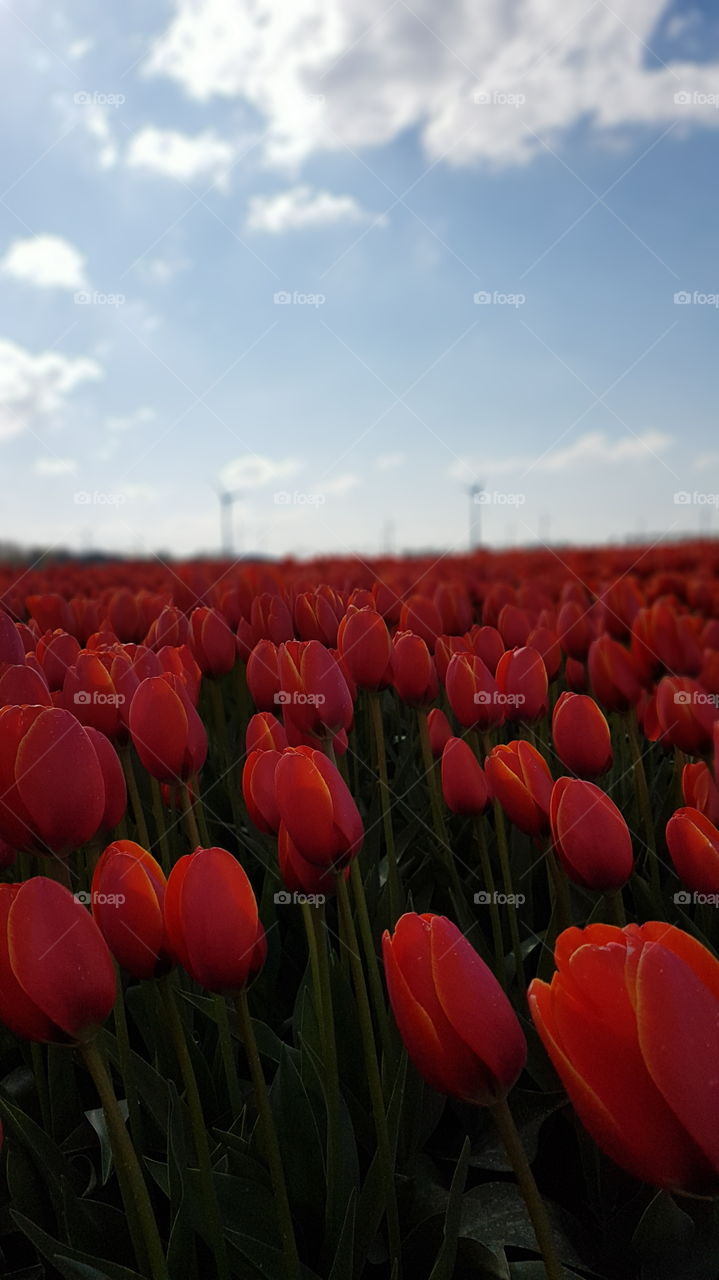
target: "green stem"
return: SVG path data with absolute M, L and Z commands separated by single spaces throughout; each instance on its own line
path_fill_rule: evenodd
M 131 747 L 127 746 L 119 750 L 124 772 L 134 820 L 139 838 L 140 843 L 144 849 L 149 850 L 150 846 L 149 836 L 136 777 Z
M 502 987 L 506 990 L 508 985 L 500 911 L 496 898 L 496 886 L 485 834 L 483 817 L 479 815 L 474 818 L 474 828 L 478 846 L 483 880 L 490 897 L 490 916 L 495 957 L 495 970 Z
M 180 800 L 182 808 L 186 831 L 193 851 L 197 848 L 202 846 L 202 842 L 195 815 L 189 787 L 188 783 L 182 783 L 180 787 Z
M 449 844 L 447 830 L 442 805 L 441 793 L 437 777 L 437 768 L 432 754 L 428 728 L 427 711 L 423 708 L 417 708 L 417 718 L 423 764 L 429 792 L 434 829 L 439 842 L 442 863 L 449 877 L 458 909 L 464 900 L 464 892 Z
M 49 1089 L 42 1045 L 34 1041 L 30 1043 L 31 1058 L 43 1127 L 46 1133 L 50 1134 L 52 1130 L 52 1116 Z
M 388 1062 L 392 1060 L 393 1056 L 389 1022 L 377 957 L 359 861 L 355 858 L 351 865 L 350 880 L 356 904 L 361 938 L 369 977 L 370 989 L 384 1054 Z
M 213 1001 L 217 1022 L 219 1043 L 232 1114 L 233 1122 L 241 1114 L 243 1107 L 243 1100 L 232 1041 L 229 1015 L 225 997 L 220 994 L 215 994 Z
M 339 1203 L 337 1170 L 339 1166 L 340 1148 L 340 1086 L 330 973 L 327 930 L 324 926 L 323 907 L 313 908 L 303 903 L 302 909 L 308 944 L 322 1045 L 327 1115 L 326 1160 L 326 1188 L 327 1194 L 325 1228 L 327 1243 L 340 1221 L 343 1208 Z
M 351 908 L 347 886 L 343 878 L 338 877 L 338 899 L 350 947 L 350 955 L 367 1076 L 383 1179 L 388 1228 L 390 1255 L 399 1277 L 401 1263 L 401 1242 L 398 1210 L 394 1179 L 394 1161 L 390 1141 L 368 995 Z
M 166 831 L 164 810 L 159 782 L 153 777 L 151 781 L 153 816 L 159 843 L 162 867 L 165 874 L 169 875 L 171 868 L 170 854 Z
M 512 1165 L 518 1185 L 528 1211 L 543 1260 L 547 1280 L 563 1280 L 563 1273 L 556 1251 L 550 1223 L 543 1200 L 537 1186 L 506 1098 L 502 1099 L 489 1109 Z
M 622 929 L 626 924 L 626 917 L 621 890 L 611 890 L 604 893 L 604 900 L 606 908 L 613 918 L 615 923 Z
M 129 1117 L 130 1132 L 136 1148 L 140 1151 L 144 1150 L 142 1118 L 138 1093 L 133 1076 L 127 1020 L 121 976 L 118 972 L 117 983 L 117 994 L 114 1010 L 114 1020 L 120 1071 L 125 1088 Z
M 206 1125 L 195 1073 L 187 1044 L 185 1032 L 176 1002 L 175 993 L 171 984 L 172 974 L 158 981 L 165 1017 L 182 1077 L 191 1124 L 196 1155 L 200 1171 L 204 1214 L 219 1280 L 229 1280 L 230 1271 L 214 1179 Z
M 386 752 L 380 695 L 377 691 L 369 690 L 368 695 L 371 721 L 373 732 L 379 778 L 379 785 L 382 817 L 388 866 L 388 878 L 391 925 L 399 918 L 401 907 L 401 892 L 394 841 L 386 758 Z
M 518 924 L 516 904 L 514 900 L 514 894 L 508 845 L 503 810 L 498 800 L 494 799 L 493 808 L 500 866 L 505 893 L 508 897 L 508 914 L 513 953 L 515 960 L 516 978 L 521 998 L 526 1001 L 526 987 L 522 952 Z
M 554 912 L 558 934 L 569 928 L 573 923 L 572 918 L 571 901 L 568 881 L 550 842 L 545 855 L 551 883 L 554 901 Z
M 647 851 L 645 861 L 648 869 L 652 891 L 659 903 L 661 899 L 661 889 L 656 849 L 656 836 L 646 775 L 644 768 L 641 750 L 637 734 L 636 719 L 634 711 L 630 708 L 623 717 L 629 740 L 632 764 L 632 772 L 638 805 L 642 820 Z
M 97 1090 L 104 1112 L 115 1166 L 138 1265 L 144 1274 L 151 1276 L 153 1280 L 168 1280 L 167 1265 L 145 1180 L 116 1098 L 110 1075 L 96 1043 L 92 1041 L 80 1046 L 80 1052 Z
M 237 998 L 237 1009 L 242 1038 L 252 1079 L 272 1185 L 284 1255 L 287 1280 L 299 1280 L 300 1265 L 279 1145 L 268 1093 L 251 1019 L 246 989 L 242 988 Z

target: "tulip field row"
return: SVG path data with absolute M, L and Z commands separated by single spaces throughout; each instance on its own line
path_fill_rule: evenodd
M 0 1275 L 20 1280 L 718 1280 L 719 1264 L 719 545 L 708 541 L 659 547 L 477 552 L 465 557 L 265 563 L 59 563 L 0 572 Z

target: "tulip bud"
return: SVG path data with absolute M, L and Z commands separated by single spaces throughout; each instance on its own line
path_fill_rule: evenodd
M 50 693 L 43 676 L 31 666 L 26 666 L 23 661 L 23 665 L 7 665 L 0 676 L 0 706 L 19 705 L 41 705 L 47 707 L 53 705 Z
M 484 730 L 500 725 L 504 719 L 504 707 L 499 699 L 496 681 L 480 658 L 471 653 L 459 653 L 452 658 L 447 669 L 446 691 L 453 712 L 462 726 L 468 728 L 476 726 Z
M 583 1125 L 606 1154 L 637 1179 L 671 1191 L 713 1197 L 719 1192 L 719 1127 L 717 1119 L 716 1036 L 719 1023 L 719 962 L 696 939 L 661 921 L 622 928 L 601 924 L 565 930 L 556 941 L 555 954 L 557 969 L 549 985 L 535 978 L 529 989 L 529 1010 L 548 1054 Z
M 63 1044 L 88 1041 L 111 1012 L 116 997 L 116 979 L 110 953 L 93 918 L 65 887 L 45 877 L 35 877 L 19 885 L 0 885 L 0 1020 L 16 1035 L 36 1041 Z
M 420 636 L 427 643 L 429 650 L 433 652 L 436 639 L 443 630 L 441 615 L 435 603 L 427 597 L 419 594 L 413 594 L 403 602 L 400 612 L 399 631 L 411 631 Z
M 588 665 L 589 677 L 595 697 L 610 710 L 625 710 L 636 703 L 640 692 L 640 686 L 634 663 L 629 652 L 617 641 L 605 632 L 591 643 L 588 653 Z
M 305 747 L 285 750 L 278 762 L 275 775 L 275 795 L 280 816 L 293 843 L 304 858 L 321 867 L 344 868 L 360 850 L 364 836 L 364 828 L 354 800 L 338 770 L 322 752 Z
M 658 683 L 656 697 L 656 714 L 663 737 L 669 742 L 689 754 L 696 755 L 709 748 L 712 738 L 712 729 L 719 713 L 719 699 L 709 694 L 695 681 L 689 677 L 674 677 L 666 676 Z
M 490 799 L 490 792 L 486 777 L 474 753 L 467 743 L 460 738 L 452 737 L 446 742 L 442 755 L 441 779 L 444 798 L 448 808 L 455 814 L 478 815 L 485 811 Z
M 255 749 L 249 753 L 244 765 L 242 783 L 244 801 L 251 821 L 262 832 L 273 835 L 277 833 L 280 823 L 280 814 L 277 802 L 275 787 L 275 774 L 282 752 L 268 749 Z
M 582 778 L 592 778 L 605 772 L 611 767 L 612 761 L 611 735 L 607 721 L 596 702 L 590 696 L 564 691 L 555 706 L 552 718 L 552 738 L 557 754 L 564 765 Z
M 250 882 L 240 863 L 226 850 L 214 847 L 207 849 L 199 848 L 193 853 L 180 858 L 171 871 L 165 890 L 164 911 L 167 946 L 172 956 L 198 984 L 213 992 L 239 991 L 262 968 L 266 954 L 266 941 L 263 927 L 259 919 L 256 899 Z
M 284 824 L 280 823 L 278 834 L 278 863 L 283 882 L 290 892 L 317 895 L 332 896 L 337 893 L 338 877 L 333 867 L 323 867 L 309 861 L 303 857 L 292 840 Z M 344 879 L 349 878 L 350 868 L 346 867 L 341 873 Z
M 283 726 L 277 718 L 269 711 L 254 714 L 248 722 L 246 730 L 245 741 L 246 752 L 249 753 L 255 750 L 271 750 L 282 751 L 288 746 L 287 735 Z
M 444 712 L 439 708 L 434 708 L 427 714 L 427 724 L 432 755 L 435 760 L 440 758 L 442 754 L 447 741 L 453 736 L 451 727 Z
M 391 674 L 392 644 L 384 618 L 372 608 L 348 612 L 341 620 L 337 635 L 338 648 L 344 662 L 358 687 L 372 689 L 384 687 L 390 682 Z
M 697 809 L 715 824 L 719 824 L 719 790 L 708 767 L 703 761 L 686 764 L 682 771 L 682 794 L 686 805 Z
M 203 725 L 188 696 L 183 681 L 171 674 L 143 680 L 134 695 L 130 711 L 130 732 L 134 746 L 143 765 L 152 776 L 163 782 L 175 782 L 179 779 L 185 780 L 200 770 L 207 755 L 207 736 Z
M 397 632 L 393 639 L 391 665 L 391 679 L 397 693 L 402 700 L 412 705 L 422 706 L 433 701 L 437 697 L 438 683 L 433 660 L 425 642 L 422 638 L 410 632 Z
M 507 744 L 500 744 L 491 751 L 485 762 L 485 772 L 494 795 L 511 821 L 528 835 L 537 836 L 549 830 L 549 811 L 553 780 L 548 766 L 542 755 L 526 740 L 516 740 Z
M 66 709 L 72 712 L 82 724 L 93 727 L 110 738 L 116 738 L 123 728 L 120 712 L 120 700 L 124 696 L 117 693 L 109 670 L 98 655 L 87 651 L 80 651 L 73 665 L 66 672 L 63 684 L 63 703 Z
M 685 807 L 676 810 L 667 823 L 666 832 L 667 847 L 678 876 L 687 889 L 703 894 L 719 894 L 719 831 L 709 818 L 695 808 Z
M 280 646 L 278 653 L 278 670 L 281 688 L 276 696 L 276 703 L 287 707 L 292 719 L 301 731 L 307 734 L 321 735 L 328 729 L 332 734 L 351 726 L 353 715 L 353 704 L 343 673 L 336 659 L 317 641 L 300 642 L 292 641 Z
M 129 840 L 119 840 L 109 845 L 99 859 L 93 875 L 91 897 L 92 914 L 110 950 L 120 966 L 137 979 L 156 977 L 167 971 L 171 963 L 165 947 L 163 907 L 166 879 L 161 868 L 153 857 L 139 845 Z
M 505 704 L 505 713 L 508 720 L 533 720 L 545 714 L 548 708 L 548 682 L 546 669 L 540 654 L 529 646 L 505 651 L 499 661 L 495 675 L 499 692 Z
M 236 639 L 222 615 L 217 610 L 208 608 L 197 608 L 190 614 L 190 639 L 194 657 L 203 674 L 214 677 L 222 676 L 233 669 L 237 655 Z
M 525 1039 L 515 1012 L 495 977 L 457 927 L 443 916 L 408 913 L 399 918 L 392 936 L 387 930 L 382 937 L 386 980 L 394 1017 L 410 1058 L 422 1077 L 438 1092 L 479 1105 L 492 1106 L 512 1088 L 525 1065 L 527 1050 Z
M 574 883 L 600 892 L 620 889 L 632 875 L 634 864 L 631 836 L 625 820 L 617 807 L 607 794 L 591 782 L 564 777 L 555 781 L 550 800 L 550 823 L 554 847 L 568 877 Z

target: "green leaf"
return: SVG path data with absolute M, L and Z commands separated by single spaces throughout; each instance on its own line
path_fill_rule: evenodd
M 144 1280 L 138 1273 L 108 1260 L 86 1254 L 67 1245 L 62 1244 L 21 1214 L 11 1210 L 12 1216 L 18 1227 L 34 1245 L 40 1254 L 47 1259 L 66 1280 L 127 1280 Z
M 101 1154 L 102 1186 L 106 1185 L 111 1175 L 113 1157 L 111 1144 L 104 1109 L 100 1108 L 89 1110 L 84 1113 L 88 1121 L 98 1136 L 100 1143 Z M 128 1115 L 128 1108 L 126 1100 L 118 1100 L 118 1104 L 124 1120 L 127 1121 Z
M 484 1184 L 470 1190 L 463 1198 L 460 1234 L 477 1240 L 494 1251 L 509 1245 L 537 1253 L 539 1248 L 527 1210 L 515 1184 L 502 1182 Z M 565 1211 L 545 1200 L 551 1223 L 558 1256 L 563 1263 L 588 1269 L 587 1260 L 579 1255 L 570 1238 L 582 1235 L 577 1223 Z
M 355 1226 L 357 1203 L 357 1192 L 353 1188 L 348 1201 L 344 1221 L 340 1235 L 331 1270 L 328 1280 L 346 1280 L 353 1275 Z
M 430 1280 L 452 1280 L 454 1272 L 462 1210 L 462 1201 L 470 1158 L 470 1138 L 466 1138 L 453 1176 L 446 1208 L 443 1241 L 430 1276 Z
M 245 1261 L 249 1261 L 255 1269 L 256 1274 L 266 1280 L 278 1280 L 285 1272 L 284 1257 L 280 1249 L 266 1244 L 247 1234 L 230 1231 L 225 1234 L 229 1243 Z M 300 1280 L 320 1280 L 316 1273 L 301 1263 L 300 1268 Z M 241 1273 L 242 1280 L 251 1280 L 244 1269 Z
M 536 1157 L 540 1130 L 546 1119 L 568 1103 L 565 1093 L 550 1094 L 516 1090 L 512 1093 L 512 1113 L 530 1164 Z M 512 1167 L 503 1144 L 494 1125 L 488 1125 L 477 1144 L 473 1147 L 470 1163 L 471 1167 L 503 1172 L 512 1172 Z
M 717 1203 L 682 1198 L 681 1206 L 667 1191 L 661 1191 L 652 1200 L 645 1211 L 635 1231 L 632 1244 L 640 1259 L 642 1280 L 715 1280 L 719 1253 L 719 1207 Z
M 324 1138 L 324 1101 L 316 1092 L 313 1097 L 290 1052 L 285 1048 L 270 1092 L 270 1096 L 281 1152 L 290 1201 L 297 1213 L 315 1215 L 323 1214 L 325 1201 Z

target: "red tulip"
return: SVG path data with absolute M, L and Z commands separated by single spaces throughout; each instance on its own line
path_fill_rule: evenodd
M 93 916 L 110 950 L 120 966 L 138 979 L 155 977 L 167 971 L 170 961 L 166 951 L 163 907 L 166 879 L 162 869 L 153 857 L 139 845 L 129 840 L 120 840 L 108 845 L 98 861 L 92 878 L 91 907 Z
M 506 649 L 518 648 L 526 645 L 531 625 L 528 613 L 512 603 L 507 603 L 501 608 L 497 622 L 497 627 Z
M 214 992 L 238 991 L 262 968 L 266 954 L 266 940 L 252 886 L 240 863 L 226 850 L 214 847 L 185 855 L 173 867 L 166 886 L 164 908 L 167 946 L 172 956 L 198 984 Z
M 533 720 L 545 714 L 548 708 L 548 682 L 546 669 L 540 654 L 529 646 L 505 651 L 499 661 L 496 672 L 496 679 L 500 698 L 503 702 L 506 716 L 509 720 Z
M 201 769 L 207 755 L 207 736 L 203 725 L 188 696 L 183 682 L 176 676 L 168 674 L 143 680 L 134 695 L 130 711 L 130 731 L 133 743 L 143 765 L 153 777 L 165 782 L 173 782 L 190 777 Z
M 491 751 L 485 762 L 485 773 L 496 798 L 511 821 L 527 834 L 537 836 L 549 830 L 549 811 L 553 780 L 548 766 L 542 755 L 526 740 L 516 740 L 507 744 L 500 744 Z
M 576 693 L 584 693 L 587 689 L 588 685 L 587 672 L 583 663 L 568 656 L 565 663 L 565 681 L 569 690 Z
M 423 638 L 433 653 L 436 638 L 443 630 L 441 615 L 435 603 L 427 597 L 419 594 L 413 594 L 402 603 L 399 621 L 399 631 L 411 631 Z
M 337 635 L 338 648 L 342 658 L 358 688 L 376 689 L 384 687 L 391 681 L 392 644 L 386 623 L 380 614 L 369 608 L 350 610 L 341 620 Z
M 661 921 L 621 928 L 600 924 L 568 929 L 558 938 L 555 950 L 557 969 L 549 985 L 536 979 L 529 986 L 530 1011 L 542 1041 L 580 1119 L 600 1147 L 618 1164 L 639 1179 L 669 1190 L 711 1196 L 719 1193 L 719 1077 L 715 1068 L 719 1054 L 719 962 L 692 937 Z
M 106 665 L 97 654 L 81 650 L 73 664 L 66 672 L 62 688 L 63 704 L 67 710 L 72 712 L 82 724 L 95 728 L 112 739 L 117 737 L 123 728 L 120 709 L 125 695 L 117 691 Z
M 425 642 L 422 638 L 410 632 L 397 632 L 392 640 L 391 679 L 396 692 L 403 701 L 413 705 L 422 706 L 435 700 L 438 690 L 438 685 L 434 662 Z
M 190 614 L 190 640 L 193 654 L 203 674 L 215 677 L 222 676 L 233 669 L 237 656 L 236 640 L 220 611 L 208 608 L 197 608 Z
M 691 677 L 674 677 L 666 676 L 658 683 L 656 697 L 656 714 L 663 737 L 669 742 L 689 754 L 695 755 L 709 748 L 712 738 L 712 729 L 719 713 L 719 697 L 708 693 Z
M 0 670 L 4 664 L 18 665 L 24 663 L 25 657 L 25 651 L 21 637 L 16 625 L 4 610 L 0 606 Z
M 353 704 L 342 670 L 334 657 L 317 641 L 291 641 L 280 646 L 278 653 L 278 670 L 281 688 L 275 698 L 276 705 L 284 708 L 301 732 L 320 736 L 328 730 L 333 734 L 352 725 Z
M 277 834 L 281 820 L 276 796 L 275 781 L 275 774 L 282 752 L 269 749 L 254 749 L 248 754 L 243 770 L 242 785 L 244 801 L 251 821 L 258 829 L 266 834 Z
M 364 836 L 363 824 L 353 798 L 337 769 L 322 752 L 304 746 L 283 752 L 275 772 L 275 793 L 281 819 L 293 843 L 304 858 L 318 866 L 342 868 L 359 852 Z
M 501 636 L 495 627 L 487 625 L 481 626 L 475 625 L 469 630 L 464 638 L 466 642 L 466 648 L 480 658 L 492 674 L 495 675 L 499 661 L 506 648 Z
M 50 690 L 57 690 L 62 688 L 66 672 L 76 660 L 81 650 L 80 644 L 75 636 L 59 630 L 54 632 L 48 632 L 37 641 L 36 656 L 41 666 Z
M 101 830 L 108 831 L 118 825 L 126 813 L 127 805 L 127 787 L 121 762 L 114 747 L 107 737 L 96 729 L 88 726 L 84 730 L 94 748 L 102 771 L 105 795 L 105 803 L 100 825 Z
M 318 591 L 309 591 L 299 594 L 294 605 L 294 619 L 296 632 L 300 640 L 316 640 L 328 647 L 334 647 L 337 641 L 338 627 L 338 616 L 329 599 Z
M 10 706 L 0 710 L 0 836 L 18 849 L 38 848 L 61 853 L 81 845 L 92 838 L 100 827 L 106 807 L 106 795 L 102 767 L 91 738 L 70 712 L 56 708 Z
M 555 706 L 552 718 L 552 738 L 556 752 L 563 764 L 582 778 L 592 778 L 606 772 L 611 766 L 613 760 L 610 729 L 606 719 L 596 702 L 590 696 L 564 691 Z
M 500 725 L 504 719 L 504 704 L 499 700 L 496 681 L 480 658 L 471 653 L 459 653 L 452 658 L 447 669 L 446 682 L 446 691 L 453 712 L 460 724 L 467 728 L 476 726 L 484 730 Z
M 427 714 L 427 722 L 431 752 L 435 760 L 441 757 L 447 741 L 453 736 L 451 727 L 444 712 L 439 708 L 434 708 Z
M 246 675 L 248 690 L 259 711 L 274 711 L 276 704 L 276 696 L 280 689 L 280 679 L 278 667 L 278 649 L 272 641 L 265 639 L 260 639 L 247 657 Z
M 303 857 L 292 840 L 285 826 L 281 823 L 278 834 L 278 863 L 283 882 L 290 892 L 311 895 L 333 896 L 337 893 L 338 877 L 333 867 L 319 866 Z M 346 880 L 350 875 L 349 865 L 341 873 Z
M 624 710 L 636 703 L 640 692 L 640 686 L 634 663 L 630 654 L 620 643 L 605 632 L 591 643 L 588 653 L 588 668 L 591 685 L 596 698 L 610 710 Z
M 550 800 L 550 823 L 554 847 L 567 875 L 574 883 L 599 891 L 620 889 L 631 876 L 634 863 L 631 837 L 625 819 L 610 797 L 592 782 L 563 777 L 555 781 Z
M 682 770 L 682 793 L 686 805 L 697 809 L 707 817 L 715 824 L 719 824 L 719 790 L 708 767 L 703 761 L 687 763 Z
M 116 978 L 110 953 L 94 920 L 65 887 L 45 877 L 34 877 L 20 885 L 0 885 L 0 1018 L 14 1034 L 32 1040 L 64 1044 L 89 1040 L 107 1017 L 115 1002 Z
M 667 823 L 666 832 L 667 847 L 678 876 L 688 889 L 701 894 L 719 894 L 719 829 L 697 808 L 685 807 L 677 809 Z
M 276 716 L 268 711 L 254 714 L 247 723 L 245 738 L 245 746 L 247 753 L 257 750 L 271 750 L 282 751 L 288 746 L 287 735 L 285 729 Z
M 53 706 L 52 699 L 43 676 L 36 670 L 24 663 L 20 665 L 6 665 L 0 676 L 0 706 L 27 704 L 32 705 Z
M 486 777 L 474 753 L 467 743 L 460 738 L 452 737 L 445 744 L 442 756 L 441 774 L 442 788 L 445 802 L 451 811 L 458 814 L 478 815 L 484 812 L 491 797 Z
M 387 930 L 383 936 L 383 952 L 387 985 L 394 1016 L 411 1060 L 424 1079 L 439 1092 L 480 1105 L 492 1106 L 512 1088 L 525 1064 L 527 1051 L 524 1035 L 510 1003 L 490 969 L 484 963 L 458 928 L 443 916 L 408 914 L 399 918 L 392 937 Z
M 166 605 L 149 627 L 145 641 L 146 646 L 157 651 L 166 646 L 178 647 L 187 643 L 189 636 L 189 626 L 187 618 L 181 610 L 172 605 Z

